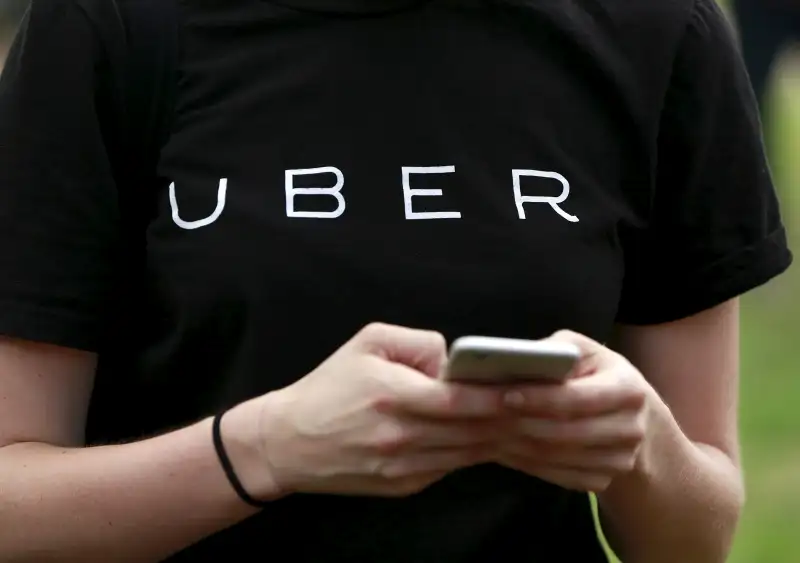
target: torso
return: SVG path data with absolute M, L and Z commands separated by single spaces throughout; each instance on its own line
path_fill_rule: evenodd
M 625 269 L 619 231 L 647 215 L 658 107 L 638 85 L 614 21 L 599 2 L 460 5 L 434 2 L 384 15 L 329 16 L 252 0 L 227 1 L 197 0 L 183 4 L 181 73 L 172 136 L 162 152 L 158 212 L 147 232 L 148 291 L 142 310 L 150 323 L 128 378 L 98 383 L 103 412 L 93 417 L 89 431 L 95 440 L 119 440 L 184 424 L 242 400 L 289 384 L 308 372 L 366 323 L 378 321 L 439 330 L 450 339 L 467 334 L 537 338 L 566 327 L 604 341 L 615 323 Z M 402 501 L 297 497 L 282 500 L 263 514 L 176 557 L 175 561 L 195 561 L 214 553 L 231 560 L 234 547 L 253 546 L 252 561 L 285 548 L 296 562 L 459 562 L 534 560 L 549 552 L 586 562 L 605 560 L 594 536 L 587 498 L 496 467 L 481 467 L 454 475 L 415 498 Z M 322 188 L 318 196 L 299 193 L 302 188 Z M 668 79 L 668 64 L 651 72 Z

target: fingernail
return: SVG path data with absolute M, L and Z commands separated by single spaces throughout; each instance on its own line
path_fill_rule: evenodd
M 506 405 L 513 407 L 522 407 L 525 403 L 525 398 L 524 394 L 520 391 L 510 391 L 505 394 L 504 401 Z

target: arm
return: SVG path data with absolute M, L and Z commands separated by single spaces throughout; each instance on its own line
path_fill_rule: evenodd
M 618 479 L 599 499 L 603 521 L 614 546 L 627 561 L 709 563 L 725 561 L 744 499 L 737 438 L 739 326 L 736 298 L 785 271 L 792 262 L 762 141 L 757 107 L 733 32 L 715 0 L 696 0 L 673 61 L 672 79 L 665 96 L 657 138 L 657 166 L 653 197 L 645 225 L 632 228 L 626 239 L 626 276 L 617 320 L 621 325 L 615 347 L 649 380 L 651 436 L 647 440 L 635 472 Z
M 84 423 L 92 386 L 95 360 L 94 354 L 51 346 L 0 338 L 0 546 L 0 561 L 11 563 L 34 562 L 155 562 L 251 515 L 255 512 L 236 497 L 218 462 L 212 445 L 210 420 L 154 438 L 130 444 L 82 448 Z M 255 406 L 247 402 L 226 415 L 222 429 L 229 456 L 248 489 L 266 498 L 272 495 L 259 454 L 250 444 L 257 444 Z
M 154 562 L 252 514 L 248 506 L 237 499 L 216 459 L 208 420 L 149 440 L 122 445 L 82 448 L 87 407 L 92 390 L 96 359 L 93 354 L 76 350 L 98 350 L 109 328 L 104 321 L 118 283 L 114 257 L 120 256 L 119 198 L 106 151 L 98 109 L 105 49 L 92 24 L 74 0 L 52 0 L 32 3 L 0 79 L 0 253 L 4 260 L 0 282 L 0 335 L 13 335 L 20 340 L 0 339 L 0 562 Z M 231 410 L 223 424 L 224 442 L 237 472 L 252 495 L 271 497 L 270 486 L 258 482 L 265 477 L 263 456 L 249 451 L 257 417 L 248 415 L 253 403 Z
M 626 563 L 675 563 L 705 563 L 724 562 L 728 553 L 744 499 L 737 432 L 738 345 L 739 341 L 738 302 L 734 300 L 680 321 L 645 327 L 621 327 L 614 346 L 644 374 L 655 390 L 650 414 L 652 438 L 645 442 L 638 465 L 631 473 L 619 477 L 598 498 L 603 527 L 612 546 Z

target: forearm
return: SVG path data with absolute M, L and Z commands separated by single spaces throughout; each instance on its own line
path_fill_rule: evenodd
M 659 402 L 654 418 L 654 437 L 642 452 L 640 464 L 633 472 L 617 479 L 598 499 L 604 531 L 612 546 L 625 563 L 721 563 L 726 561 L 744 499 L 741 473 L 732 461 L 720 451 L 708 446 L 692 443 L 682 432 L 664 404 Z
M 254 510 L 237 498 L 221 469 L 213 447 L 210 419 L 175 432 L 131 444 L 75 449 L 65 449 L 43 444 L 21 443 L 0 449 L 0 560 L 4 562 L 107 562 L 153 563 L 253 514 Z M 245 405 L 228 413 L 224 419 L 223 436 L 234 465 L 253 474 L 258 462 L 244 438 L 249 414 Z M 269 496 L 268 486 L 258 482 L 259 494 Z

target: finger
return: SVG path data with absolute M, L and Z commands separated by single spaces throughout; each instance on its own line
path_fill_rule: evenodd
M 439 333 L 432 331 L 414 329 L 393 325 L 373 323 L 361 330 L 354 340 L 359 345 L 366 351 L 383 358 L 391 362 L 411 367 L 432 378 L 438 377 L 440 370 L 446 361 L 447 353 L 447 346 L 445 338 Z
M 477 447 L 492 444 L 502 437 L 501 431 L 496 425 L 492 425 L 485 422 L 478 422 L 469 420 L 463 421 L 442 421 L 430 422 L 426 420 L 416 419 L 399 423 L 400 434 L 405 434 L 405 439 L 408 446 L 416 448 Z
M 339 476 L 335 479 L 335 483 L 328 483 L 320 489 L 308 488 L 307 492 L 327 494 L 368 496 L 373 497 L 403 497 L 416 494 L 446 476 L 449 471 L 436 471 L 432 472 L 415 473 L 405 477 L 388 479 L 378 474 L 368 475 L 363 474 L 346 477 Z
M 448 474 L 451 470 L 440 470 L 412 474 L 404 478 L 387 480 L 383 478 L 383 492 L 381 496 L 390 497 L 407 497 L 421 492 L 433 484 L 439 481 Z
M 578 347 L 584 355 L 594 355 L 602 353 L 608 349 L 603 345 L 585 335 L 569 330 L 559 330 L 551 335 L 547 340 L 569 343 Z
M 560 469 L 578 471 L 604 473 L 614 475 L 631 471 L 635 465 L 638 448 L 597 447 L 577 448 L 556 448 L 519 442 L 503 447 L 503 456 L 519 460 L 527 460 L 527 465 L 545 465 Z
M 449 448 L 433 449 L 403 456 L 376 459 L 372 473 L 388 480 L 401 480 L 406 478 L 423 477 L 432 474 L 437 474 L 475 465 L 487 461 L 486 453 L 479 449 Z
M 533 385 L 515 388 L 506 392 L 504 402 L 509 409 L 518 413 L 561 420 L 598 416 L 617 411 L 641 408 L 646 398 L 644 392 L 638 386 L 622 382 L 612 369 L 595 374 L 591 376 L 570 380 L 561 385 Z
M 458 384 L 427 377 L 407 367 L 395 364 L 391 366 L 392 372 L 391 397 L 386 397 L 383 402 L 386 408 L 402 413 L 418 417 L 446 420 L 499 417 L 504 411 L 503 403 L 504 390 L 491 388 L 487 386 L 474 386 Z
M 591 374 L 609 365 L 609 362 L 613 361 L 615 353 L 603 345 L 592 339 L 582 334 L 568 330 L 560 330 L 550 336 L 547 340 L 568 343 L 577 346 L 581 352 L 581 357 L 578 363 L 573 370 L 573 377 L 583 377 Z
M 526 439 L 533 443 L 548 444 L 552 446 L 589 447 L 613 447 L 636 446 L 642 441 L 645 431 L 644 426 L 637 414 L 629 411 L 622 411 L 594 418 L 585 418 L 562 421 L 534 418 L 521 418 L 509 424 Z
M 535 476 L 543 480 L 566 489 L 577 491 L 599 493 L 605 491 L 612 482 L 612 477 L 605 473 L 572 469 L 567 469 L 548 466 L 523 467 L 517 467 L 518 462 L 512 461 L 503 463 L 503 464 Z

